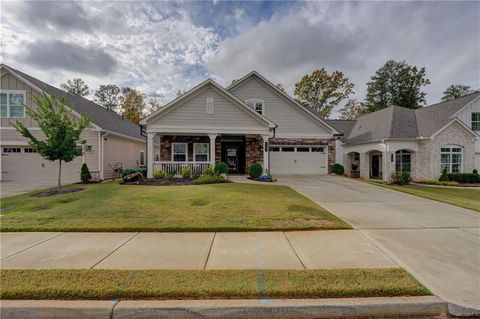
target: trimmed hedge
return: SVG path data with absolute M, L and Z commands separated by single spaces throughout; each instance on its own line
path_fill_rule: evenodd
M 469 173 L 449 173 L 448 175 L 447 173 L 448 181 L 459 182 L 457 183 L 467 184 L 480 183 L 480 176 L 479 174 Z
M 147 169 L 145 168 L 126 168 L 122 170 L 122 177 L 124 177 L 129 174 L 138 172 L 145 176 L 147 175 Z
M 225 183 L 226 181 L 222 176 L 218 175 L 204 175 L 199 177 L 191 182 L 195 185 L 206 184 L 208 184 Z
M 262 175 L 263 169 L 261 164 L 257 163 L 253 163 L 248 166 L 248 172 L 249 176 L 253 178 L 257 178 Z
M 335 163 L 334 165 L 333 163 L 332 169 L 332 173 L 336 174 L 337 175 L 344 175 L 344 168 L 341 164 L 337 163 Z

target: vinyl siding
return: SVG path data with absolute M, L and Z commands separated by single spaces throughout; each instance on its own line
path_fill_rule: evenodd
M 461 111 L 457 116 L 458 119 L 465 123 L 468 127 L 472 128 L 472 113 L 476 112 L 480 112 L 480 98 L 471 103 L 468 107 Z M 476 141 L 475 148 L 475 152 L 480 153 L 480 142 L 480 138 L 477 138 Z M 480 158 L 480 154 L 478 155 Z M 480 135 L 480 132 L 476 132 L 479 133 Z
M 152 125 L 160 125 L 175 126 L 179 128 L 201 127 L 212 128 L 220 127 L 238 128 L 265 129 L 265 125 L 256 120 L 253 116 L 245 111 L 241 110 L 239 106 L 235 105 L 229 100 L 222 95 L 215 89 L 210 86 L 196 95 L 181 103 L 159 119 L 154 119 L 147 124 Z M 213 98 L 214 102 L 214 114 L 206 114 L 206 104 L 207 98 Z
M 279 126 L 276 130 L 276 134 L 280 136 L 295 136 L 302 135 L 315 137 L 316 136 L 322 136 L 331 135 L 331 132 L 328 128 L 324 127 L 316 120 L 302 111 L 290 101 L 282 97 L 271 88 L 254 78 L 250 78 L 240 85 L 232 89 L 231 93 L 244 101 L 251 99 L 258 99 L 264 101 L 264 115 Z
M 103 163 L 104 175 L 104 179 L 112 178 L 114 174 L 112 169 L 109 164 L 114 165 L 117 163 L 122 163 L 122 168 L 134 168 L 138 167 L 140 149 L 145 151 L 145 161 L 147 157 L 146 150 L 146 144 L 139 141 L 138 142 L 133 140 L 109 134 L 103 142 L 104 144 L 104 159 Z

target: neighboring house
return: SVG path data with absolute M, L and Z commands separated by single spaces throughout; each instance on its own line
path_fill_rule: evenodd
M 337 144 L 337 162 L 344 164 L 347 175 L 356 174 L 365 179 L 372 178 L 390 179 L 392 172 L 399 171 L 409 171 L 413 179 L 438 179 L 445 167 L 450 173 L 471 173 L 474 168 L 480 171 L 480 93 L 475 93 L 461 98 L 424 107 L 415 110 L 393 106 L 363 116 L 355 121 L 329 120 L 326 122 L 344 134 Z
M 248 165 L 255 162 L 263 164 L 264 170 L 276 174 L 327 174 L 335 161 L 335 143 L 340 133 L 328 123 L 300 105 L 257 72 L 253 71 L 228 87 L 224 88 L 211 79 L 206 80 L 144 119 L 139 123 L 146 127 L 148 146 L 147 164 L 149 177 L 157 170 L 175 169 L 178 173 L 183 165 L 202 171 L 219 160 L 228 163 L 230 173 L 245 173 Z M 160 136 L 160 155 L 152 151 L 153 141 Z
M 26 113 L 24 103 L 29 107 L 35 109 L 31 96 L 38 96 L 43 90 L 60 98 L 66 96 L 67 103 L 71 108 L 74 117 L 84 113 L 94 124 L 81 136 L 87 141 L 84 154 L 71 162 L 62 165 L 62 177 L 65 182 L 75 182 L 80 180 L 80 170 L 82 163 L 86 163 L 95 177 L 101 179 L 106 179 L 114 176 L 114 172 L 111 166 L 121 165 L 125 168 L 135 168 L 146 164 L 146 139 L 141 134 L 140 126 L 123 118 L 119 115 L 100 106 L 85 98 L 67 93 L 61 90 L 6 65 L 1 64 L 1 85 L 0 89 L 1 105 L 1 112 L 0 143 L 2 155 L 1 160 L 1 180 L 15 181 L 56 180 L 58 169 L 58 163 L 49 161 L 42 158 L 29 146 L 27 142 L 9 123 L 19 121 L 26 125 L 34 135 L 41 137 L 42 133 L 36 123 Z

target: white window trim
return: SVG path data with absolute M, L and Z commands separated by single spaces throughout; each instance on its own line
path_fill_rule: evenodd
M 460 168 L 459 173 L 462 173 L 463 171 L 464 152 L 464 148 L 462 146 L 456 145 L 446 145 L 440 147 L 440 165 L 441 171 L 443 171 L 442 166 L 442 162 L 441 160 L 442 154 L 449 154 L 450 156 L 450 160 L 448 164 L 448 166 L 447 173 L 452 174 L 456 174 L 452 172 L 452 167 L 453 161 L 452 163 L 453 154 L 459 154 L 461 155 Z M 452 152 L 452 148 L 460 148 L 462 152 Z M 449 152 L 445 152 L 441 150 L 443 148 L 449 148 L 450 150 Z
M 146 165 L 145 160 L 145 152 L 144 150 L 140 150 L 139 152 L 138 165 L 140 166 L 144 166 Z M 141 161 L 142 155 L 141 155 L 143 152 L 143 165 Z
M 249 102 L 256 103 L 262 103 L 262 112 L 258 114 L 260 114 L 264 116 L 266 115 L 266 111 L 265 101 L 260 99 L 249 99 L 245 100 L 245 102 L 251 109 L 250 105 L 248 105 Z M 254 111 L 258 113 L 258 111 L 254 108 L 252 108 Z
M 203 163 L 210 162 L 210 143 L 194 143 L 193 146 L 193 161 L 196 162 Z M 196 161 L 196 154 L 195 145 L 197 145 L 198 144 L 206 144 L 207 146 L 207 160 L 205 161 Z M 203 155 L 205 154 L 200 154 Z
M 174 161 L 174 146 L 177 145 L 185 145 L 185 161 L 183 162 L 188 162 L 188 143 L 172 143 L 171 146 L 171 162 L 177 162 L 181 163 L 183 161 Z
M 7 116 L 5 117 L 0 117 L 3 118 L 14 118 L 12 119 L 18 118 L 18 119 L 22 118 L 26 118 L 26 109 L 24 105 L 23 116 L 21 117 L 11 117 L 10 114 L 10 103 L 9 94 L 22 94 L 23 96 L 24 104 L 26 104 L 26 91 L 24 90 L 0 90 L 0 93 L 6 93 L 7 95 Z
M 155 158 L 154 156 L 155 160 L 156 161 L 160 161 L 160 154 L 159 153 L 155 153 Z
M 284 153 L 283 148 L 294 148 L 294 151 L 292 152 L 284 152 L 286 153 L 317 153 L 326 154 L 326 152 L 327 146 L 325 145 L 271 145 L 270 148 L 277 147 L 279 148 L 279 151 L 275 153 Z M 309 151 L 307 152 L 298 152 L 297 149 L 298 148 L 309 148 Z M 322 148 L 323 150 L 323 152 L 312 152 L 311 148 Z
M 404 172 L 404 164 L 406 164 L 406 163 L 402 161 L 403 157 L 403 155 L 409 155 L 409 163 L 410 171 L 406 171 L 410 173 L 412 168 L 412 152 L 402 149 L 397 151 L 396 151 L 394 155 L 395 157 L 395 171 L 399 171 L 396 169 L 399 162 L 400 166 L 400 171 L 398 172 Z M 400 157 L 400 161 L 398 162 L 397 159 L 397 155 L 401 156 Z

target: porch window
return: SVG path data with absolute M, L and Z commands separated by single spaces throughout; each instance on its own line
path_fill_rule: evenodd
M 398 172 L 411 172 L 411 153 L 405 150 L 400 150 L 395 152 L 395 170 Z
M 144 166 L 145 164 L 145 155 L 144 151 L 140 151 L 139 154 L 139 166 Z
M 246 101 L 247 105 L 248 105 L 258 113 L 263 115 L 264 113 L 264 102 L 260 100 L 248 100 Z
M 473 112 L 472 115 L 472 130 L 479 132 L 480 132 L 480 112 Z
M 177 162 L 186 162 L 187 160 L 187 143 L 173 143 L 172 146 L 172 161 Z
M 25 97 L 25 91 L 2 91 L 0 94 L 0 117 L 5 118 L 25 118 L 25 109 L 24 104 L 26 100 Z
M 194 161 L 199 162 L 208 162 L 209 160 L 209 144 L 207 143 L 194 143 Z
M 445 168 L 447 171 L 447 173 L 460 173 L 462 170 L 462 166 L 463 148 L 458 146 L 445 146 L 441 148 L 441 173 Z

